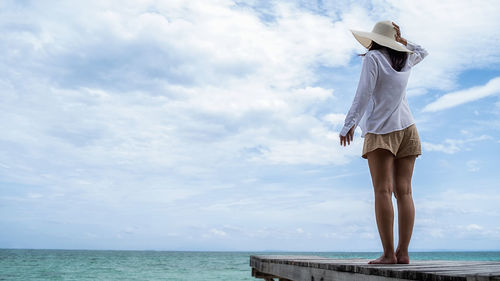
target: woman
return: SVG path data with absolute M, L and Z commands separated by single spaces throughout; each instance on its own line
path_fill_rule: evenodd
M 411 190 L 411 181 L 415 159 L 421 154 L 420 138 L 406 99 L 406 88 L 411 68 L 421 61 L 428 53 L 419 45 L 412 43 L 401 37 L 399 26 L 389 20 L 376 23 L 371 33 L 351 30 L 356 39 L 365 47 L 369 49 L 364 56 L 360 79 L 354 100 L 345 120 L 344 126 L 340 133 L 340 144 L 344 146 L 352 141 L 355 129 L 359 123 L 364 139 L 362 157 L 367 159 L 374 189 L 376 221 L 384 252 L 380 258 L 369 262 L 375 264 L 409 263 L 408 248 L 412 233 L 414 221 L 414 206 Z M 397 248 L 394 252 L 393 231 L 394 213 L 392 203 L 392 192 L 397 198 L 399 239 Z

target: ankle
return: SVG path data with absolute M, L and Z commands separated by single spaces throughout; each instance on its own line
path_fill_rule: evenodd
M 394 258 L 396 256 L 394 252 L 390 252 L 391 251 L 387 252 L 384 252 L 382 256 L 386 258 Z
M 397 256 L 408 255 L 408 249 L 400 249 L 398 248 L 395 253 Z

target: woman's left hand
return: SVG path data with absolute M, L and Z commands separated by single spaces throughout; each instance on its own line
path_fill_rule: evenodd
M 349 144 L 350 146 L 350 142 L 353 141 L 354 130 L 354 126 L 347 132 L 346 136 L 344 136 L 340 135 L 340 143 L 341 147 L 342 145 L 346 146 L 346 141 L 348 146 Z

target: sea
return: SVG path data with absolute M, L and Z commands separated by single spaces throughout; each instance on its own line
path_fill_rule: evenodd
M 85 280 L 196 280 L 204 281 L 213 280 L 221 281 L 226 280 L 263 280 L 252 278 L 249 263 L 249 255 L 313 255 L 341 259 L 358 258 L 373 259 L 379 257 L 381 253 L 369 252 L 206 252 L 184 251 L 144 251 L 88 250 L 51 250 L 29 249 L 0 249 L 0 280 L 72 280 L 76 281 Z M 489 252 L 483 251 L 479 252 L 411 252 L 410 256 L 412 260 L 453 260 L 500 261 L 500 251 Z

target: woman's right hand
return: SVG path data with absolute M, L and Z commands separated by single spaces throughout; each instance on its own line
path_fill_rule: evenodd
M 401 34 L 399 26 L 393 22 L 392 23 L 393 25 L 395 30 L 396 30 L 395 40 L 406 46 L 407 44 L 407 40 L 401 37 Z
M 341 147 L 342 145 L 346 146 L 346 141 L 349 146 L 350 144 L 350 142 L 353 141 L 354 130 L 354 126 L 347 132 L 346 136 L 344 136 L 340 135 L 340 143 Z

